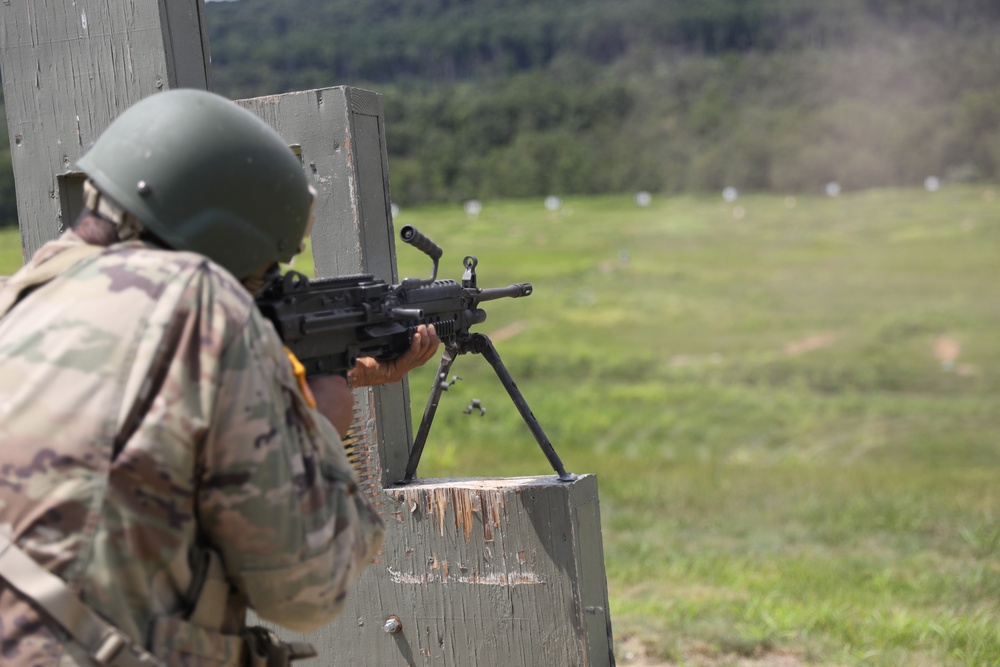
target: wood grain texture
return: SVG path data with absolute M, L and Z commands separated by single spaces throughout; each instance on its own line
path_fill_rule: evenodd
M 237 103 L 259 116 L 299 151 L 304 168 L 318 194 L 315 223 L 311 235 L 316 275 L 327 276 L 367 273 L 390 283 L 396 282 L 395 242 L 390 209 L 388 171 L 381 97 L 372 92 L 348 87 L 335 87 L 241 100 Z M 366 473 L 379 488 L 403 476 L 412 435 L 409 413 L 409 391 L 405 380 L 401 383 L 357 391 L 358 415 L 353 429 L 361 438 L 359 446 L 365 458 Z
M 568 484 L 549 477 L 485 480 L 423 480 L 401 488 L 391 484 L 402 477 L 412 439 L 408 392 L 405 384 L 360 392 L 350 443 L 360 457 L 362 486 L 388 524 L 387 544 L 350 594 L 347 612 L 333 623 L 306 636 L 271 626 L 281 636 L 309 641 L 318 649 L 320 658 L 298 665 L 560 665 L 607 665 L 613 663 L 596 478 L 588 475 Z M 396 282 L 394 231 L 391 218 L 384 120 L 380 95 L 357 89 L 341 87 L 243 100 L 238 102 L 273 126 L 298 152 L 319 196 L 316 221 L 311 237 L 317 276 L 371 273 L 388 282 Z M 400 618 L 404 630 L 390 635 L 381 629 L 390 615 Z
M 319 633 L 308 635 L 283 634 L 315 643 L 323 658 L 301 665 L 455 666 L 602 666 L 614 664 L 606 581 L 604 574 L 597 481 L 591 474 L 568 484 L 551 477 L 447 480 L 422 480 L 409 486 L 387 488 L 379 501 L 389 529 L 386 546 L 351 594 L 344 615 Z M 394 635 L 383 631 L 389 617 L 399 618 L 403 629 Z
M 74 175 L 76 162 L 117 115 L 133 103 L 160 90 L 182 86 L 208 88 L 210 80 L 207 36 L 202 22 L 203 0 L 132 0 L 120 3 L 89 0 L 13 0 L 0 4 L 0 58 L 24 257 L 29 257 L 43 243 L 54 238 L 72 222 L 72 212 L 64 208 L 77 197 L 60 191 L 60 185 L 78 187 L 80 179 L 58 177 Z

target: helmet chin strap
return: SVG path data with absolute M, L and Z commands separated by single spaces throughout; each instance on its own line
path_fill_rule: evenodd
M 86 179 L 83 188 L 83 197 L 84 207 L 93 211 L 99 216 L 114 224 L 117 230 L 118 236 L 121 241 L 128 241 L 139 237 L 145 230 L 144 226 L 137 219 L 109 197 L 103 194 L 90 179 Z

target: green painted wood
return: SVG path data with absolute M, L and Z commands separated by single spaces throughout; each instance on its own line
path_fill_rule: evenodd
M 407 486 L 386 488 L 378 501 L 389 528 L 386 546 L 350 594 L 344 615 L 322 631 L 309 635 L 282 633 L 315 644 L 323 657 L 300 665 L 455 666 L 535 666 L 540 667 L 605 666 L 614 664 L 596 476 L 585 475 L 567 484 L 552 476 L 496 479 L 422 480 Z M 395 633 L 385 632 L 386 621 L 397 618 L 402 629 Z
M 381 97 L 375 93 L 351 87 L 337 87 L 241 100 L 237 103 L 259 116 L 295 147 L 318 195 L 315 223 L 310 237 L 317 276 L 369 273 L 389 283 L 396 282 L 395 242 L 390 210 L 388 168 L 384 139 L 385 135 Z M 412 438 L 407 380 L 393 385 L 357 391 L 356 446 L 365 460 L 362 483 L 373 496 L 385 485 L 403 476 Z
M 93 0 L 20 0 L 0 4 L 0 62 L 11 146 L 23 255 L 28 258 L 40 245 L 56 237 L 75 217 L 74 203 L 80 200 L 79 194 L 62 190 L 80 186 L 80 178 L 73 178 L 75 162 L 121 111 L 145 96 L 167 88 L 184 87 L 209 88 L 211 82 L 203 0 L 131 0 L 127 2 L 97 2 Z
M 405 487 L 391 486 L 403 473 L 412 439 L 408 391 L 404 384 L 356 392 L 358 401 L 352 445 L 362 454 L 362 488 L 375 502 L 388 527 L 387 544 L 349 595 L 347 611 L 333 623 L 308 635 L 288 632 L 266 622 L 282 637 L 313 642 L 321 657 L 298 665 L 546 665 L 608 665 L 613 663 L 596 478 L 590 474 L 568 484 L 551 477 L 486 480 L 423 480 Z M 299 153 L 319 197 L 311 240 L 318 276 L 369 273 L 392 283 L 397 280 L 383 113 L 380 95 L 354 88 L 340 87 L 257 98 L 238 102 L 273 126 Z M 382 631 L 387 619 L 396 616 L 404 629 L 395 635 Z

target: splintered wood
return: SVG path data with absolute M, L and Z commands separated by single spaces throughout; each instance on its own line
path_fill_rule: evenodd
M 422 480 L 403 486 L 389 486 L 378 493 L 379 510 L 387 524 L 386 545 L 350 593 L 342 617 L 326 628 L 309 635 L 279 631 L 285 638 L 314 642 L 322 658 L 302 663 L 302 667 L 355 665 L 489 667 L 511 665 L 605 666 L 614 664 L 596 476 L 586 474 L 571 482 L 561 482 L 554 476 L 493 479 Z M 367 483 L 362 486 L 369 494 L 375 488 Z M 365 447 L 363 438 L 354 445 Z
M 503 665 L 510 656 L 522 656 L 526 662 L 516 664 L 611 665 L 611 636 L 603 562 L 596 478 L 586 474 L 575 482 L 564 483 L 551 476 L 495 479 L 427 480 L 384 489 L 382 510 L 389 527 L 387 542 L 372 578 L 378 580 L 379 600 L 350 599 L 348 614 L 357 613 L 359 635 L 355 640 L 368 646 L 367 658 L 378 655 L 379 664 Z M 399 617 L 403 628 L 392 644 L 363 632 L 370 616 Z M 414 648 L 419 661 L 409 660 Z
M 479 514 L 483 533 L 483 542 L 494 542 L 494 531 L 501 528 L 501 520 L 504 515 L 504 497 L 502 493 L 497 493 L 497 489 L 433 487 L 421 486 L 412 494 L 407 494 L 403 488 L 388 489 L 387 493 L 406 506 L 410 513 L 416 512 L 420 507 L 426 507 L 425 514 L 435 517 L 440 535 L 444 536 L 449 506 L 452 510 L 455 529 L 464 534 L 465 543 L 469 542 L 475 524 L 474 515 Z M 394 512 L 393 517 L 400 521 L 402 512 Z

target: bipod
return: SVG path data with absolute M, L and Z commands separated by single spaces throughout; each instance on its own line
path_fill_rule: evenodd
M 416 479 L 416 472 L 442 393 L 449 385 L 447 377 L 451 367 L 457 357 L 465 353 L 481 354 L 491 365 L 560 481 L 569 482 L 576 480 L 577 476 L 566 471 L 560 458 L 553 447 L 501 359 L 491 340 L 484 334 L 477 333 L 462 341 L 446 344 L 435 380 L 416 435 L 403 478 L 397 484 L 408 484 Z

